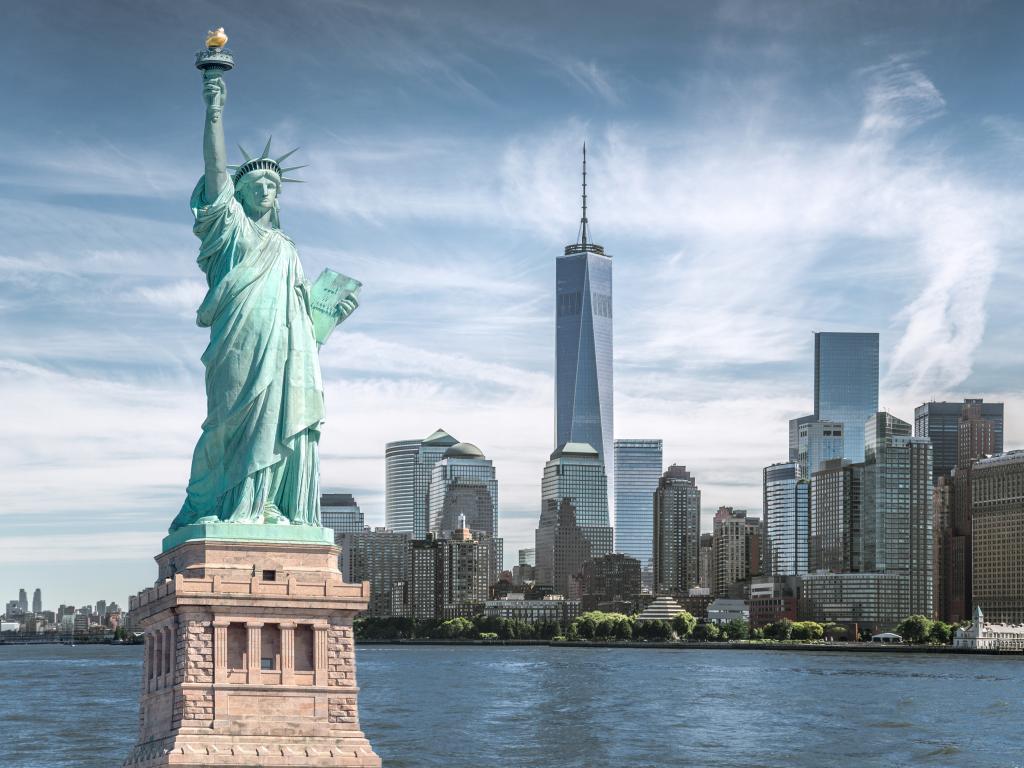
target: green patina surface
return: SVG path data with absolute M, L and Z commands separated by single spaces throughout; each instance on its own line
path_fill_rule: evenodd
M 220 523 L 193 524 L 180 527 L 165 537 L 162 543 L 162 551 L 166 552 L 187 541 L 204 539 L 211 540 L 334 544 L 334 531 L 317 526 L 246 524 L 224 522 Z

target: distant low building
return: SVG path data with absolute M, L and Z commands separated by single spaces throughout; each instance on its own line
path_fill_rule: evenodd
M 538 600 L 528 600 L 523 593 L 513 593 L 499 600 L 490 600 L 485 603 L 484 614 L 488 617 L 523 621 L 530 624 L 542 621 L 555 621 L 567 627 L 580 613 L 580 602 L 576 600 L 566 600 L 562 595 L 550 595 Z
M 798 617 L 797 579 L 773 578 L 768 577 L 753 580 L 750 587 L 749 610 L 749 621 L 752 627 L 758 627 L 785 619 L 795 621 Z
M 1011 624 L 986 622 L 980 606 L 976 606 L 974 620 L 969 627 L 957 629 L 953 641 L 953 648 L 995 650 L 1024 650 L 1024 624 Z
M 750 612 L 748 603 L 744 600 L 721 598 L 717 598 L 709 605 L 707 611 L 707 622 L 720 625 L 736 620 L 750 622 Z
M 662 620 L 669 621 L 678 614 L 685 610 L 674 598 L 667 596 L 659 596 L 641 613 L 636 618 L 636 622 Z

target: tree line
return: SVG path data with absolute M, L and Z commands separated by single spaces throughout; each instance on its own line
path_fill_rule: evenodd
M 354 621 L 355 638 L 371 640 L 415 639 L 513 640 L 680 641 L 713 642 L 744 640 L 790 642 L 869 640 L 871 634 L 865 631 L 860 638 L 850 637 L 846 627 L 837 624 L 783 619 L 753 629 L 746 621 L 735 619 L 720 625 L 698 620 L 689 612 L 682 611 L 668 620 L 638 621 L 636 616 L 613 612 L 591 611 L 582 614 L 566 626 L 557 621 L 526 622 L 519 620 L 479 615 L 469 618 L 419 620 L 407 617 L 361 617 Z M 950 644 L 957 626 L 915 615 L 903 620 L 894 630 L 908 643 Z

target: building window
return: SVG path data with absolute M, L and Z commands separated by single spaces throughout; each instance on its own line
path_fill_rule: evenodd
M 229 669 L 244 670 L 246 666 L 248 638 L 247 627 L 242 623 L 233 622 L 227 628 L 227 665 Z
M 314 672 L 314 631 L 312 625 L 297 625 L 294 634 L 294 668 L 296 672 Z
M 276 570 L 262 570 L 262 581 L 272 582 L 276 581 Z
M 260 666 L 262 670 L 281 670 L 281 648 L 280 629 L 278 624 L 265 624 L 261 629 L 261 653 Z

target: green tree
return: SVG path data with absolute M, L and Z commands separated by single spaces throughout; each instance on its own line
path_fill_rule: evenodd
M 622 614 L 618 614 L 613 629 L 613 637 L 617 640 L 627 641 L 633 639 L 634 629 L 634 620 L 630 617 L 626 616 Z
M 915 643 L 924 643 L 928 642 L 933 623 L 930 619 L 922 615 L 912 615 L 903 620 L 897 625 L 896 632 L 903 638 L 904 642 Z
M 741 619 L 733 619 L 726 623 L 721 629 L 722 635 L 722 639 L 733 640 L 740 640 L 747 639 L 749 635 L 749 624 L 745 621 Z
M 691 635 L 697 623 L 696 619 L 690 612 L 683 611 L 676 614 L 671 620 L 672 628 L 676 635 L 680 639 L 685 639 Z
M 712 623 L 702 622 L 696 624 L 692 632 L 692 639 L 703 642 L 710 641 L 714 641 L 720 639 L 720 632 L 718 627 Z
M 471 621 L 463 617 L 458 617 L 442 622 L 437 629 L 437 633 L 444 638 L 455 639 L 472 637 L 478 634 L 475 627 Z
M 767 624 L 763 630 L 765 639 L 781 641 L 786 641 L 792 638 L 792 632 L 793 622 L 788 619 L 784 618 L 781 620 Z
M 792 622 L 791 629 L 791 639 L 804 641 L 821 639 L 824 635 L 824 627 L 819 623 L 811 621 Z
M 929 631 L 928 642 L 936 644 L 945 645 L 951 643 L 954 635 L 954 627 L 951 625 L 939 620 L 934 620 Z

